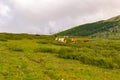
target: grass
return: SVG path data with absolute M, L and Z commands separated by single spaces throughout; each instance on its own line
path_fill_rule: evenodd
M 86 43 L 83 42 L 84 38 L 78 38 L 79 42 L 76 44 L 71 43 L 70 40 L 66 44 L 55 41 L 54 42 L 55 37 L 53 36 L 38 36 L 33 38 L 31 37 L 33 39 L 26 38 L 19 39 L 19 35 L 17 39 L 3 38 L 7 41 L 4 41 L 0 40 L 0 80 L 120 80 L 120 49 L 119 44 L 120 46 L 120 41 L 119 39 L 115 40 L 109 39 L 90 39 L 90 41 Z

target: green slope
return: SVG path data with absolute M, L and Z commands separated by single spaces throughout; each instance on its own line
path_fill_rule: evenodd
M 63 35 L 72 36 L 94 36 L 101 35 L 101 36 L 106 35 L 110 34 L 110 35 L 115 33 L 119 33 L 120 31 L 120 16 L 118 16 L 107 20 L 103 20 L 98 22 L 90 23 L 82 25 L 77 26 L 73 28 L 69 29 L 68 30 L 57 33 L 56 35 L 60 35 L 65 36 Z M 102 33 L 102 35 L 100 34 Z
M 4 34 L 0 34 L 0 80 L 120 80 L 120 40 L 102 39 L 89 39 L 91 40 L 87 43 L 83 43 L 84 38 L 75 37 L 79 40 L 77 44 L 74 44 L 69 41 L 66 44 L 55 41 L 54 42 L 55 36 L 44 36 L 42 35 L 40 36 L 24 34 L 8 34 L 2 33 Z

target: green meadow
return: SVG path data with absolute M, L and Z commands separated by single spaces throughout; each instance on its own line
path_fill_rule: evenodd
M 114 39 L 110 38 L 108 39 L 90 38 L 80 37 L 76 37 L 79 41 L 75 44 L 70 41 L 72 37 L 67 38 L 67 43 L 63 43 L 56 41 L 55 40 L 55 36 L 38 35 L 18 34 L 13 34 L 1 33 L 0 36 L 0 80 L 120 80 L 120 39 L 118 38 Z M 83 42 L 84 39 L 89 39 L 89 42 Z

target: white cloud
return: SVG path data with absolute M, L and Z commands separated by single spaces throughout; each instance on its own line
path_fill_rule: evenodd
M 0 5 L 0 16 L 7 16 L 10 10 L 8 6 L 1 4 Z
M 7 22 L 10 18 L 9 14 L 10 16 L 10 11 L 11 11 L 9 7 L 9 6 L 4 3 L 2 2 L 4 1 L 0 1 L 0 31 L 2 31 L 2 27 L 6 25 Z
M 97 21 L 102 19 L 106 19 L 111 17 L 116 16 L 120 14 L 120 1 L 118 0 L 102 0 L 104 1 L 99 0 L 95 1 L 97 0 L 0 0 L 1 4 L 0 5 L 3 5 L 2 7 L 0 6 L 0 15 L 4 16 L 6 16 L 4 19 L 0 17 L 0 19 L 4 20 L 4 22 L 8 25 L 1 25 L 0 23 L 0 31 L 15 32 L 22 32 L 35 33 L 48 34 L 53 33 L 73 27 L 80 24 Z

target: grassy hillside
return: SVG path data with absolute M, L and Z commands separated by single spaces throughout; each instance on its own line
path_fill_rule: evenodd
M 120 40 L 106 39 L 97 39 L 99 40 L 93 39 L 89 39 L 89 42 L 85 43 L 82 41 L 86 38 L 82 38 L 76 37 L 78 39 L 78 43 L 77 44 L 71 43 L 70 38 L 68 38 L 67 43 L 63 43 L 55 41 L 55 37 L 53 36 L 45 36 L 22 34 L 23 35 L 11 34 L 0 34 L 0 80 L 120 80 Z
M 120 16 L 118 16 L 107 20 L 103 20 L 98 22 L 85 24 L 84 25 L 80 25 L 76 27 L 69 29 L 65 31 L 63 31 L 59 33 L 55 34 L 58 35 L 60 35 L 65 36 L 63 35 L 72 36 L 94 36 L 92 37 L 100 36 L 98 37 L 105 36 L 106 37 L 111 36 L 109 37 L 114 36 L 119 36 L 120 38 Z

